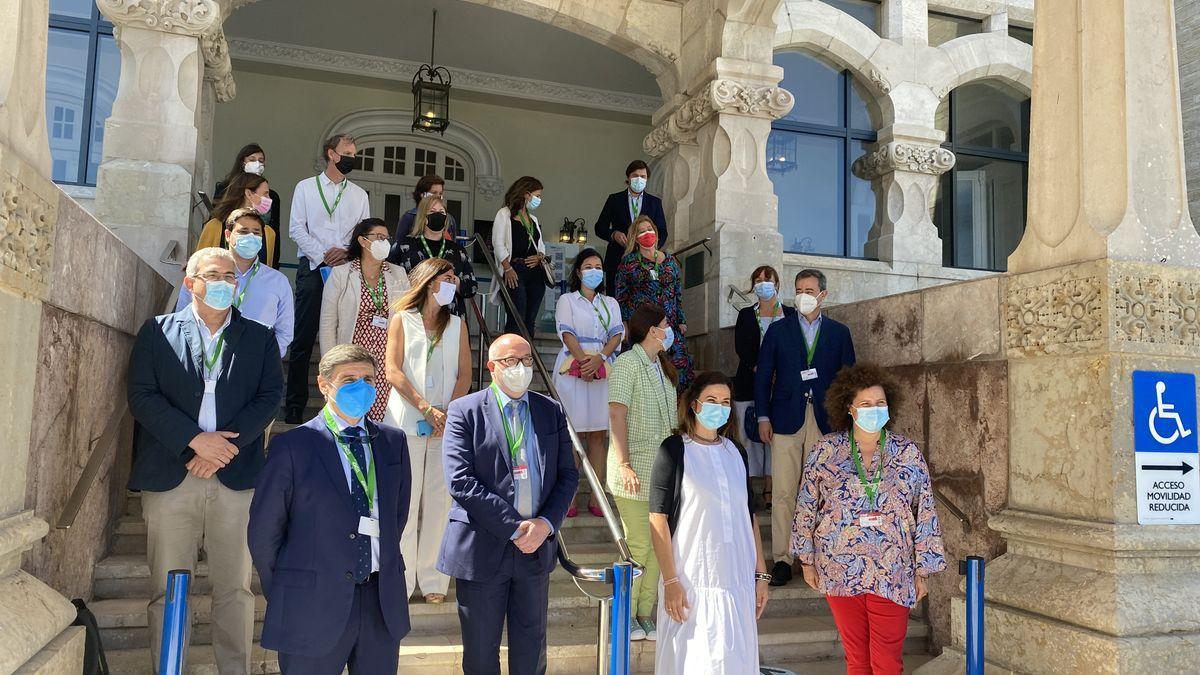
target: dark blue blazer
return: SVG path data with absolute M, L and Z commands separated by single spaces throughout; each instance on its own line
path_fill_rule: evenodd
M 614 232 L 627 232 L 632 222 L 629 209 L 628 190 L 623 190 L 608 196 L 601 213 L 594 226 L 595 234 L 601 239 L 609 243 L 605 255 L 604 267 L 610 278 L 610 284 L 624 254 L 624 247 L 611 241 Z M 668 231 L 662 201 L 659 197 L 643 192 L 640 214 L 649 216 L 656 225 L 660 248 L 666 243 Z
M 451 577 L 473 581 L 488 581 L 497 575 L 502 551 L 523 519 L 515 507 L 515 492 L 511 462 L 498 403 L 489 388 L 455 400 L 449 405 L 442 452 L 445 475 L 453 501 L 439 556 L 438 569 Z M 535 516 L 544 517 L 557 532 L 575 494 L 578 480 L 565 414 L 557 402 L 536 392 L 529 392 L 530 410 L 537 439 L 542 475 L 541 493 Z M 557 544 L 551 535 L 536 553 L 540 571 L 548 575 L 555 565 Z
M 773 324 L 768 328 L 759 352 L 754 391 L 755 407 L 760 418 L 767 410 L 774 433 L 795 434 L 803 427 L 807 393 L 811 392 L 813 396 L 815 420 L 822 434 L 829 433 L 828 419 L 824 406 L 826 390 L 841 368 L 855 363 L 855 353 L 849 328 L 827 316 L 823 316 L 812 366 L 818 370 L 818 379 L 804 382 L 801 373 L 807 368 L 805 342 L 797 313 Z
M 129 489 L 159 492 L 176 488 L 187 474 L 186 465 L 195 455 L 188 445 L 201 430 L 197 422 L 203 394 L 202 339 L 190 305 L 178 312 L 148 319 L 139 331 L 130 356 L 127 393 L 130 411 L 136 422 L 134 457 Z M 281 362 L 273 330 L 243 317 L 233 308 L 221 355 L 221 371 L 216 384 L 216 430 L 237 432 L 241 435 L 231 440 L 240 450 L 231 462 L 215 474 L 222 484 L 237 491 L 251 488 L 264 463 L 264 430 L 277 413 L 284 391 Z
M 359 515 L 354 507 L 337 446 L 320 415 L 302 425 L 271 439 L 267 463 L 258 480 L 250 509 L 248 546 L 268 602 L 262 635 L 262 646 L 281 652 L 314 657 L 329 653 L 347 626 L 355 592 L 353 570 L 357 555 Z M 379 584 L 380 603 L 387 629 L 397 642 L 409 632 L 408 595 L 404 576 L 405 564 L 398 548 L 408 515 L 411 490 L 411 467 L 404 431 L 367 422 L 367 429 L 372 438 L 372 458 L 376 465 L 380 523 Z

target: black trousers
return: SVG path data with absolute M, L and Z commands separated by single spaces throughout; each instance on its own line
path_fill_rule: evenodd
M 509 542 L 502 551 L 500 568 L 495 578 L 485 581 L 470 581 L 459 579 L 455 580 L 463 647 L 463 672 L 468 675 L 501 675 L 499 654 L 503 629 L 508 626 L 508 674 L 513 675 L 545 675 L 547 668 L 546 642 L 549 576 L 537 570 L 537 556 L 523 554 Z
M 536 333 L 536 320 L 540 312 L 546 289 L 545 278 L 540 268 L 529 268 L 517 262 L 512 265 L 517 274 L 518 282 L 516 288 L 509 288 L 508 291 L 514 302 L 518 312 L 532 336 Z M 506 318 L 505 332 L 519 334 L 516 320 L 511 315 Z
M 377 579 L 373 579 L 356 587 L 353 602 L 346 626 L 340 639 L 330 652 L 319 657 L 311 657 L 279 652 L 279 660 L 282 673 L 289 675 L 340 675 L 347 666 L 351 675 L 372 675 L 397 672 L 399 642 L 394 639 L 388 630 L 382 613 Z
M 296 273 L 294 336 L 290 348 L 290 357 L 285 402 L 285 414 L 302 414 L 307 406 L 309 395 L 309 369 L 313 348 L 317 338 L 324 283 L 321 276 L 321 267 L 310 269 L 309 259 L 300 256 Z

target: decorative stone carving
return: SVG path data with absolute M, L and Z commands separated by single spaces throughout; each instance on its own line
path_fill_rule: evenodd
M 57 206 L 46 201 L 33 190 L 23 186 L 16 176 L 0 170 L 0 265 L 4 276 L 16 282 L 8 284 L 41 297 L 46 287 L 50 267 L 54 225 L 56 221 Z
M 874 180 L 884 175 L 897 171 L 903 171 L 935 175 L 940 175 L 953 168 L 956 160 L 955 155 L 950 150 L 934 145 L 926 145 L 902 142 L 890 142 L 855 161 L 853 165 L 853 173 L 864 180 Z
M 1007 297 L 1005 318 L 1008 348 L 1012 350 L 1041 349 L 1054 345 L 1086 342 L 1101 339 L 1103 335 L 1103 306 L 1102 287 L 1099 277 L 1090 276 L 1081 278 L 1065 279 L 1042 285 L 1011 290 Z
M 661 156 L 674 145 L 694 142 L 695 132 L 714 115 L 719 113 L 736 114 L 744 116 L 777 119 L 788 113 L 794 104 L 794 96 L 782 87 L 759 86 L 726 79 L 713 80 L 701 93 L 685 101 L 658 127 L 652 130 L 643 141 L 643 150 L 653 157 Z
M 1181 346 L 1200 345 L 1200 284 L 1176 280 L 1167 281 L 1157 276 L 1118 276 L 1111 289 L 1113 298 L 1112 319 L 1115 339 L 1122 341 Z
M 888 80 L 878 69 L 872 68 L 867 75 L 870 81 L 878 91 L 885 95 L 889 94 L 892 89 L 892 85 Z
M 486 200 L 494 200 L 499 198 L 504 191 L 505 186 L 500 176 L 481 175 L 476 177 L 476 193 Z
M 222 28 L 200 35 L 200 44 L 205 64 L 205 80 L 212 83 L 215 91 L 217 101 L 222 103 L 232 101 L 236 95 L 236 84 L 233 78 L 229 47 Z
M 753 87 L 729 80 L 717 80 L 710 85 L 714 110 L 723 111 L 733 107 L 739 114 L 753 116 L 766 116 L 775 120 L 787 113 L 794 104 L 794 98 L 791 93 L 781 87 Z
M 132 25 L 158 31 L 187 35 L 200 36 L 219 26 L 222 18 L 220 7 L 214 0 L 98 0 L 98 5 L 103 15 L 116 25 Z

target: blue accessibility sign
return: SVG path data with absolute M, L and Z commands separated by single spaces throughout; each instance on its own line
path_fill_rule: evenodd
M 1198 453 L 1196 375 L 1189 373 L 1180 373 L 1145 371 L 1134 371 L 1132 375 L 1134 430 L 1134 448 L 1136 452 Z

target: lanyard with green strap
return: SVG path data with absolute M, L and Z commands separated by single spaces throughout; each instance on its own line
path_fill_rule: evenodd
M 515 435 L 510 426 L 507 412 L 501 402 L 500 390 L 494 381 L 489 385 L 495 397 L 497 404 L 500 409 L 500 414 L 510 455 L 514 464 L 516 463 L 521 446 L 523 442 L 525 430 L 525 425 L 523 421 Z
M 812 366 L 814 356 L 821 332 L 821 328 L 819 325 L 814 335 L 811 344 L 807 343 L 802 329 L 801 334 L 802 341 L 806 343 L 806 352 L 807 354 L 806 365 Z
M 878 461 L 874 477 L 869 481 L 868 480 L 854 436 L 853 427 L 848 434 L 852 458 L 854 462 L 859 481 L 871 505 L 872 510 L 877 510 L 876 496 L 881 481 L 884 461 L 884 453 L 887 441 L 887 430 L 883 431 L 880 437 L 877 453 Z
M 429 339 L 429 343 L 426 352 L 426 364 L 428 364 L 432 358 L 433 353 L 437 345 L 440 341 L 442 335 L 438 335 L 427 339 Z
M 360 274 L 362 275 L 363 285 L 367 290 L 379 314 L 386 314 L 386 290 L 383 270 L 381 266 L 376 286 L 373 288 L 367 281 L 365 275 L 360 266 Z
M 376 490 L 376 464 L 373 460 L 368 463 L 368 470 L 365 476 L 354 455 L 343 440 L 328 406 L 323 411 L 325 422 L 337 445 L 346 457 L 351 468 L 352 472 L 365 493 L 369 510 L 373 510 Z M 366 452 L 371 452 L 369 441 L 364 443 Z
M 760 305 L 756 303 L 754 306 L 754 313 L 756 318 L 756 322 L 760 335 L 760 344 L 765 336 L 765 331 L 761 323 Z M 778 313 L 768 318 L 779 318 L 782 314 L 782 303 L 777 299 L 775 306 L 775 311 Z M 811 361 L 812 356 L 810 352 L 809 358 Z
M 442 258 L 447 246 L 447 239 L 443 238 L 441 240 L 441 246 L 436 256 L 434 256 L 427 242 L 427 237 L 421 234 L 420 240 L 428 258 Z
M 611 312 L 607 307 L 600 294 L 596 294 L 595 299 L 601 300 L 598 308 L 594 300 L 590 303 L 597 317 L 604 329 L 606 337 L 610 329 L 611 321 Z M 601 313 L 601 308 L 603 311 L 603 316 Z
M 331 217 L 338 206 L 348 183 L 348 179 L 344 178 L 342 182 L 337 195 L 332 206 L 328 202 L 321 184 L 321 176 L 316 176 L 316 182 L 319 194 L 327 214 Z
M 257 260 L 253 265 L 249 276 L 244 283 L 241 291 L 235 299 L 233 306 L 237 308 L 240 308 L 251 282 L 256 275 L 260 264 Z
M 205 347 L 205 341 L 201 339 L 202 360 L 205 367 L 205 375 L 209 374 L 220 358 L 223 348 L 225 340 L 225 334 L 223 328 L 217 339 L 216 347 L 211 358 L 207 355 Z
M 524 227 L 527 233 L 530 249 L 533 253 L 530 255 L 537 254 L 537 245 L 535 239 L 535 229 L 531 219 L 528 215 L 523 212 L 518 212 L 518 219 Z
M 631 215 L 632 219 L 636 220 L 639 214 L 640 210 L 640 198 L 636 198 L 631 195 L 629 199 Z

